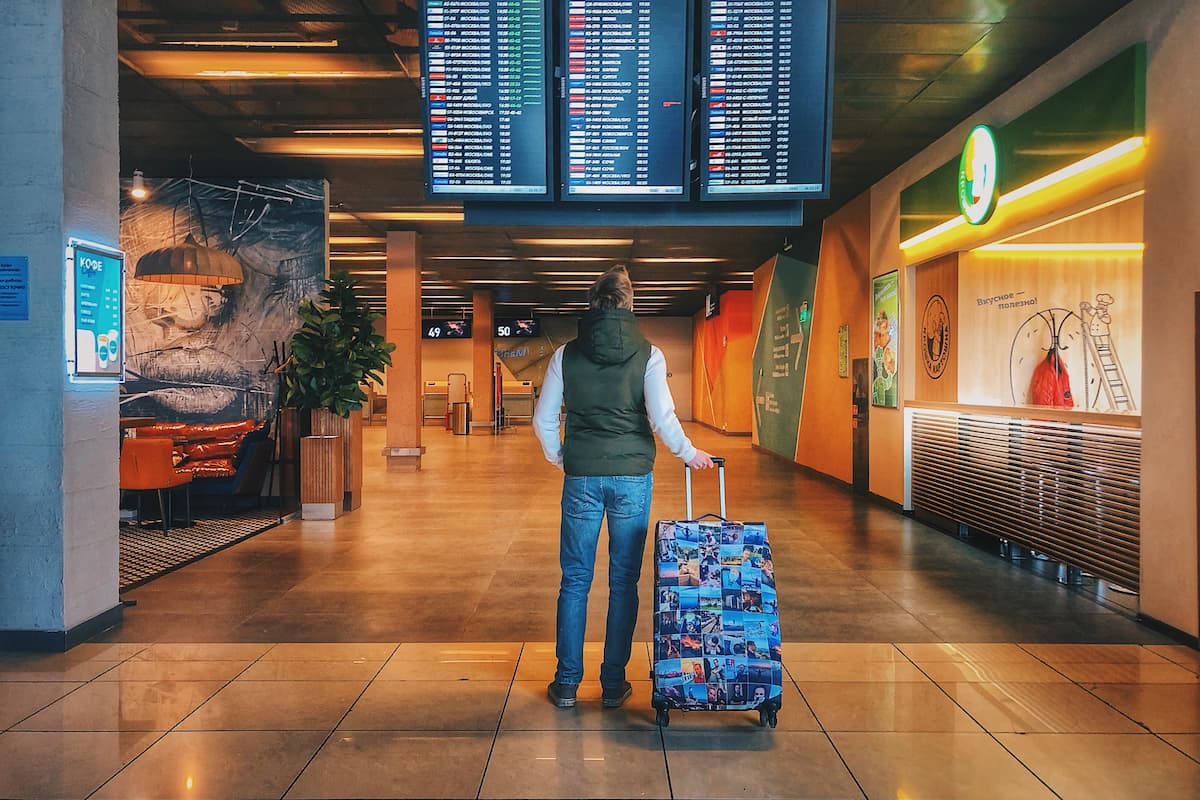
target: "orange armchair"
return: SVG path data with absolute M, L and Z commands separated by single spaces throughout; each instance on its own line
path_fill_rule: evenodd
M 184 486 L 187 509 L 187 524 L 191 525 L 189 485 L 192 479 L 191 473 L 177 471 L 172 460 L 173 442 L 170 438 L 140 438 L 125 439 L 121 450 L 119 468 L 119 485 L 121 490 L 138 492 L 137 523 L 141 525 L 141 492 L 153 491 L 157 493 L 164 534 L 167 534 L 172 515 L 170 511 L 170 491 L 180 486 Z M 164 503 L 164 490 L 167 494 Z

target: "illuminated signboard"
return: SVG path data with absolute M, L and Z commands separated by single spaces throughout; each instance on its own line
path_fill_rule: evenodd
M 701 26 L 701 68 L 705 95 L 701 119 L 701 199 L 746 200 L 829 197 L 831 124 L 831 62 L 833 21 L 831 0 L 705 0 Z
M 562 170 L 563 198 L 579 200 L 685 200 L 689 193 L 688 145 L 691 98 L 690 0 L 568 0 L 563 35 L 566 75 Z
M 71 334 L 68 352 L 69 375 L 76 378 L 124 381 L 125 350 L 124 343 L 124 252 L 73 238 L 68 246 L 68 266 L 70 278 L 71 310 Z
M 457 319 L 455 320 L 423 320 L 422 325 L 422 339 L 470 339 L 472 335 L 472 326 L 470 320 Z
M 494 337 L 499 338 L 523 338 L 540 336 L 540 325 L 537 319 L 496 319 Z
M 432 198 L 461 198 L 546 199 L 550 193 L 550 104 L 547 9 L 545 0 L 427 0 L 420 6 L 425 127 L 427 194 Z

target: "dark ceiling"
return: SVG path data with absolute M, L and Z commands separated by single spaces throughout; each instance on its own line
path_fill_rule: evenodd
M 382 239 L 388 229 L 420 230 L 428 312 L 458 313 L 473 289 L 494 287 L 501 315 L 573 310 L 589 277 L 612 263 L 628 263 L 639 289 L 639 312 L 688 315 L 701 307 L 705 283 L 746 288 L 750 272 L 790 240 L 803 240 L 805 231 L 781 228 L 566 228 L 468 227 L 459 222 L 386 220 L 383 214 L 457 210 L 424 200 L 420 157 L 268 156 L 249 149 L 264 138 L 297 139 L 296 131 L 317 131 L 316 144 L 338 141 L 329 131 L 420 129 L 415 0 L 118 0 L 120 43 L 120 140 L 123 177 L 141 168 L 148 178 L 186 175 L 242 177 L 327 177 L 330 183 L 333 266 L 371 273 L 383 270 Z M 805 204 L 808 230 L 1126 4 L 1129 0 L 841 0 L 837 4 L 831 200 Z M 420 138 L 391 132 L 378 138 L 387 149 L 410 147 Z M 360 275 L 370 294 L 383 294 L 381 276 Z M 308 70 L 346 73 L 340 77 L 293 77 Z M 289 77 L 238 77 L 236 73 L 293 72 Z M 580 239 L 611 240 L 605 244 L 581 244 Z M 363 237 L 361 243 L 346 243 L 342 237 Z

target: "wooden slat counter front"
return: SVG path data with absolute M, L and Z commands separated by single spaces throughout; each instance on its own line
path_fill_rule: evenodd
M 911 421 L 911 493 L 912 507 L 1011 541 L 1133 590 L 1139 583 L 1141 416 L 1134 414 L 1097 413 L 1045 407 L 998 407 L 911 401 L 903 406 Z

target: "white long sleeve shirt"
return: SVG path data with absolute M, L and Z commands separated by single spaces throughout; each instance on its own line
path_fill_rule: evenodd
M 695 458 L 697 451 L 684 432 L 675 412 L 675 407 L 668 384 L 665 358 L 658 347 L 652 346 L 644 377 L 644 395 L 647 413 L 652 430 L 657 434 L 672 454 L 686 462 Z M 551 358 L 534 415 L 533 426 L 548 461 L 562 469 L 563 462 L 560 434 L 560 412 L 563 401 L 563 382 L 562 369 L 563 347 L 559 347 Z

